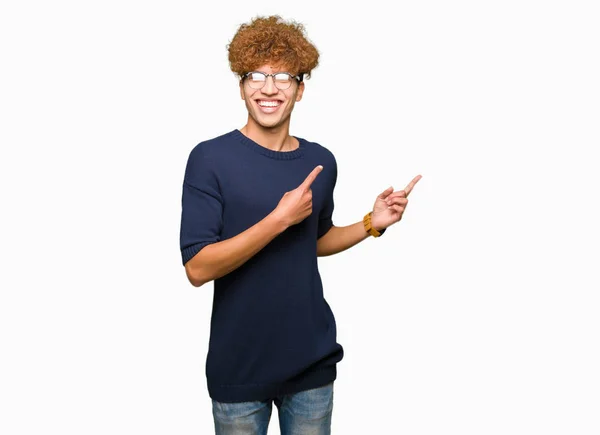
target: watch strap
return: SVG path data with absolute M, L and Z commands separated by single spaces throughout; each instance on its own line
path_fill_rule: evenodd
M 378 231 L 374 228 L 373 227 L 371 222 L 372 212 L 369 212 L 364 216 L 363 221 L 364 226 L 365 230 L 366 231 L 374 237 L 380 237 L 384 233 L 386 229 L 385 228 L 380 231 Z

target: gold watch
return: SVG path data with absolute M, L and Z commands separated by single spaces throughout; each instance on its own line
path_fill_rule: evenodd
M 364 216 L 363 221 L 364 226 L 365 230 L 366 231 L 374 237 L 380 237 L 384 233 L 386 229 L 385 228 L 380 231 L 378 231 L 374 228 L 372 227 L 371 220 L 372 212 L 369 212 Z

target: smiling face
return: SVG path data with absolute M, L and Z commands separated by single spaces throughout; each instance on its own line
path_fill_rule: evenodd
M 255 123 L 259 127 L 270 129 L 286 125 L 289 129 L 290 116 L 296 102 L 301 100 L 304 89 L 304 82 L 299 82 L 295 79 L 287 90 L 281 90 L 276 87 L 272 77 L 268 77 L 262 89 L 254 89 L 249 86 L 247 78 L 240 83 L 240 91 L 241 97 L 245 102 L 249 114 L 248 123 Z M 270 74 L 280 72 L 288 72 L 295 75 L 296 71 L 291 71 L 281 66 L 274 66 L 271 64 L 267 64 L 254 70 Z M 261 106 L 262 101 L 264 105 L 268 105 L 268 107 Z

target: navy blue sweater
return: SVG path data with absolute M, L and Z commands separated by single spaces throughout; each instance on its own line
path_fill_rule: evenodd
M 205 371 L 210 398 L 222 402 L 235 402 L 263 400 L 322 386 L 336 379 L 336 365 L 343 357 L 343 347 L 336 342 L 336 325 L 333 313 L 325 299 L 317 259 L 317 240 L 332 227 L 333 193 L 337 177 L 336 161 L 332 152 L 319 144 L 297 137 L 300 147 L 291 151 L 275 151 L 267 149 L 246 136 L 237 128 L 225 134 L 199 143 L 189 154 L 183 185 L 180 242 L 183 265 L 208 244 L 232 238 L 260 221 L 275 209 L 285 192 L 297 188 L 317 165 L 323 165 L 323 169 L 312 184 L 312 214 L 301 222 L 288 228 L 237 269 L 215 280 L 209 343 Z

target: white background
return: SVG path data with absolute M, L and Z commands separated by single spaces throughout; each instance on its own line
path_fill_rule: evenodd
M 210 434 L 214 428 L 204 372 L 214 283 L 196 289 L 187 282 L 179 253 L 181 187 L 187 156 L 196 143 L 245 125 L 247 113 L 227 61 L 226 47 L 239 25 L 258 15 L 277 14 L 303 23 L 322 56 L 292 117 L 290 133 L 318 142 L 335 152 L 338 163 L 334 224 L 341 226 L 359 222 L 385 187 L 403 188 L 415 175 L 422 174 L 403 218 L 379 239 L 371 238 L 340 254 L 319 260 L 326 298 L 334 313 L 345 357 L 338 365 L 332 430 L 334 434 L 600 434 L 600 374 L 598 157 L 600 108 L 599 15 L 591 1 L 275 2 L 119 1 L 4 2 L 0 10 L 1 195 L 0 434 Z M 280 433 L 275 406 L 268 434 Z

